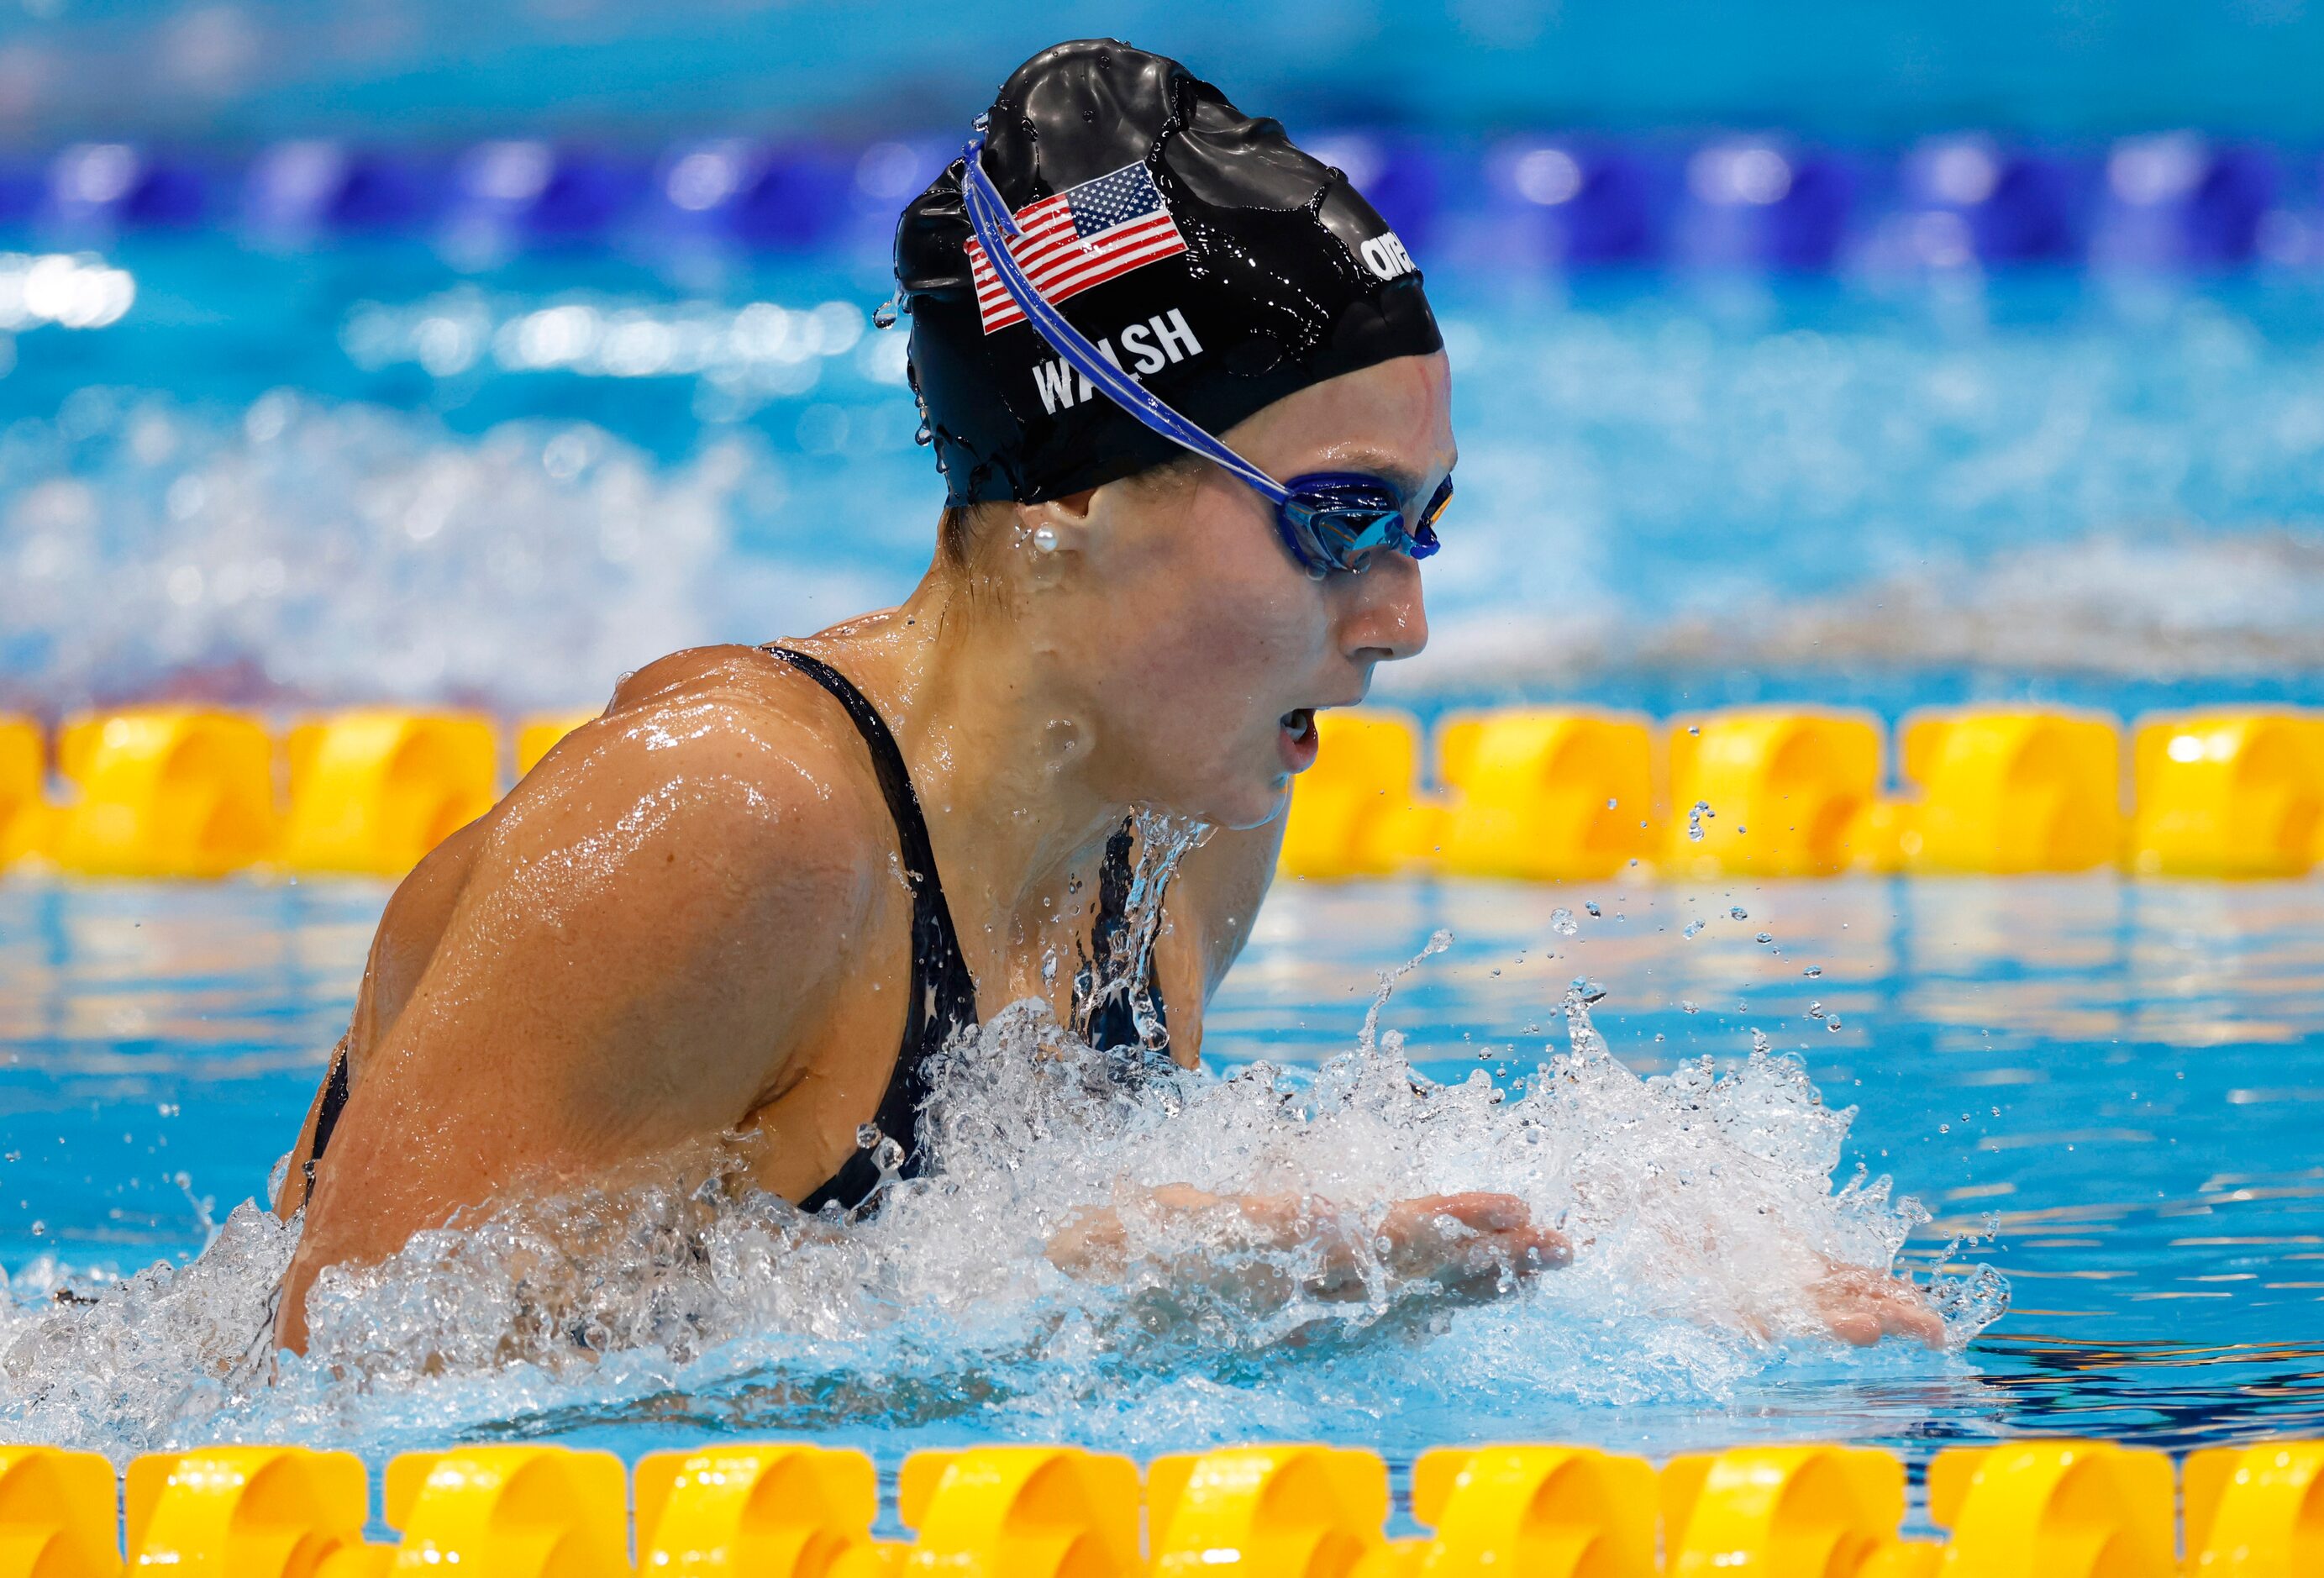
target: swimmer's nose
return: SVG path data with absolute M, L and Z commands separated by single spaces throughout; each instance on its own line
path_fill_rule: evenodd
M 1401 553 L 1378 553 L 1362 575 L 1336 575 L 1330 578 L 1340 596 L 1339 645 L 1344 655 L 1357 661 L 1393 660 L 1415 656 L 1425 647 L 1428 632 L 1419 563 Z

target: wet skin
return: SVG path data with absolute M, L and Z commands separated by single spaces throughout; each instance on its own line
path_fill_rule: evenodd
M 895 832 L 862 742 L 838 703 L 804 675 L 752 648 L 675 653 L 624 678 L 603 716 L 566 739 L 493 810 L 443 844 L 399 887 L 382 918 L 346 1042 L 351 1094 L 309 1191 L 294 1165 L 275 1209 L 307 1218 L 280 1306 L 278 1341 L 304 1349 L 307 1292 L 323 1267 L 378 1261 L 456 1213 L 716 1149 L 741 1161 L 751 1183 L 796 1201 L 835 1172 L 880 1102 L 905 1024 L 911 896 L 896 859 Z M 1038 996 L 1066 1018 L 1071 966 L 1089 937 L 1104 844 L 1135 803 L 1199 815 L 1222 831 L 1187 858 L 1171 889 L 1156 963 L 1179 1062 L 1197 1060 L 1204 1006 L 1240 950 L 1271 876 L 1290 778 L 1312 758 L 1314 709 L 1360 701 L 1377 664 L 1417 653 L 1427 638 L 1417 564 L 1382 555 L 1366 573 L 1312 579 L 1283 550 L 1264 502 L 1206 466 L 1035 504 L 985 507 L 965 566 L 938 560 L 907 602 L 792 643 L 837 666 L 889 720 L 909 767 L 982 1010 Z M 1402 358 L 1305 389 L 1240 423 L 1229 441 L 1274 475 L 1367 470 L 1397 480 L 1416 507 L 1452 467 L 1447 373 L 1442 355 Z M 1383 1230 L 1400 1274 L 1483 1293 L 1568 1257 L 1568 1245 L 1509 1195 L 1459 1195 L 1392 1204 Z M 1314 1213 L 1277 1196 L 1224 1201 L 1168 1185 L 1150 1192 L 1150 1211 L 1237 1210 L 1268 1234 Z M 1075 1275 L 1108 1275 L 1109 1213 L 1093 1212 L 1057 1236 L 1051 1259 Z M 1886 1295 L 1848 1299 L 1850 1339 L 1926 1328 Z M 311 1154 L 313 1110 L 292 1156 Z

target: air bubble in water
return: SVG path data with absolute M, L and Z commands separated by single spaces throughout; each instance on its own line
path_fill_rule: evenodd
M 1762 944 L 1771 944 L 1774 940 L 1771 933 L 1764 930 L 1756 934 L 1756 940 Z
M 1688 922 L 1683 929 L 1683 937 L 1691 939 L 1705 928 L 1706 923 L 1698 918 Z
M 1585 900 L 1584 908 L 1588 914 L 1594 918 L 1602 917 L 1602 911 L 1597 901 Z
M 1808 1017 L 1814 1020 L 1823 1020 L 1826 1016 L 1826 1011 L 1820 1001 L 1812 1001 L 1805 1011 Z
M 1804 968 L 1803 972 L 1803 976 L 1810 978 L 1820 977 L 1823 973 L 1822 967 L 1819 965 L 1811 965 Z
M 859 1149 L 870 1149 L 878 1145 L 883 1137 L 881 1131 L 876 1124 L 868 1122 L 859 1126 L 855 1132 L 855 1142 Z
M 1729 913 L 1730 918 L 1738 921 L 1748 920 L 1748 917 L 1747 909 L 1739 905 L 1730 907 Z
M 1688 811 L 1686 833 L 1689 840 L 1699 843 L 1705 837 L 1705 831 L 1702 825 L 1704 820 L 1715 815 L 1708 802 L 1698 799 Z
M 1578 923 L 1572 910 L 1561 905 L 1554 909 L 1551 920 L 1552 929 L 1559 935 L 1570 937 L 1577 935 L 1579 930 Z
M 1838 1013 L 1832 1013 L 1825 1020 L 1825 1028 L 1831 1032 L 1839 1032 L 1842 1028 L 1842 1019 Z

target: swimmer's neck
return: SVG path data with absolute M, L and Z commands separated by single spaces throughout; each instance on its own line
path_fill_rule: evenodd
M 991 596 L 936 566 L 903 604 L 835 626 L 800 644 L 834 659 L 887 718 L 911 770 L 953 917 L 981 981 L 1008 954 L 1019 964 L 1052 945 L 1070 967 L 1073 940 L 1084 931 L 1106 843 L 1132 809 L 1115 752 L 1100 737 L 1088 699 L 1074 691 L 1068 662 Z M 1012 980 L 1011 995 L 1030 983 Z

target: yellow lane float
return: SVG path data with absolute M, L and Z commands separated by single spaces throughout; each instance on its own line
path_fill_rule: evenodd
M 136 1459 L 129 1466 L 124 1489 L 128 1566 L 134 1572 L 167 1571 L 206 1578 L 311 1578 L 343 1550 L 360 1553 L 368 1500 L 367 1475 L 361 1461 L 350 1453 L 315 1451 L 296 1446 L 224 1446 Z
M 80 719 L 67 724 L 59 739 L 60 771 L 77 792 L 59 816 L 52 854 L 62 868 L 78 873 L 150 877 L 214 877 L 248 867 L 270 854 L 276 835 L 272 746 L 265 728 L 254 718 L 211 708 L 168 706 L 145 708 Z
M 1559 881 L 1607 878 L 1652 853 L 1653 779 L 1650 727 L 1643 717 L 1573 709 L 1526 709 L 1453 720 L 1438 731 L 1440 777 L 1455 797 L 1443 840 L 1442 869 L 1452 874 Z
M 1754 706 L 1681 718 L 1670 733 L 1670 817 L 1664 835 L 1662 868 L 1666 874 L 1687 877 L 1827 875 L 1851 868 L 1864 854 L 1853 835 L 1877 801 L 1882 780 L 1882 735 L 1877 721 L 1869 714 Z
M 492 807 L 499 790 L 498 748 L 493 726 L 481 717 L 372 708 L 306 722 L 291 729 L 288 740 L 290 811 L 278 859 L 290 871 L 398 875 L 409 870 L 443 838 Z
M 2253 711 L 2214 710 L 2143 720 L 2133 739 L 2135 809 L 2127 843 L 2127 866 L 2139 874 L 2251 877 L 2297 875 L 2307 871 L 2319 856 L 2319 821 L 2324 821 L 2324 717 L 2282 708 Z
M 1393 1564 L 1380 1563 L 1363 1578 L 1476 1578 L 1518 1573 L 1543 1578 L 1655 1578 L 1658 1491 L 1655 1472 L 1644 1459 L 1611 1454 L 1589 1447 L 1507 1445 L 1468 1449 L 1441 1448 L 1423 1453 L 1415 1465 L 1411 1491 L 1414 1519 L 1434 1531 L 1432 1538 L 1396 1542 Z
M 386 1521 L 401 1533 L 391 1569 L 397 1573 L 447 1571 L 491 1573 L 493 1578 L 631 1578 L 626 1478 L 622 1462 L 607 1453 L 536 1445 L 493 1444 L 460 1447 L 441 1453 L 404 1454 L 390 1464 L 385 1489 Z
M 29 854 L 43 853 L 48 838 L 49 810 L 43 791 L 46 768 L 42 734 L 38 724 L 30 718 L 0 716 L 0 869 Z
M 826 1578 L 844 1557 L 872 1551 L 871 1527 L 877 1515 L 877 1481 L 871 1462 L 859 1453 L 825 1449 L 807 1443 L 786 1442 L 649 1454 L 635 1468 L 638 1569 L 642 1578 L 723 1578 L 747 1573 L 755 1578 Z
M 1902 844 L 1908 871 L 1998 873 L 2080 871 L 2107 863 L 2116 857 L 2121 834 L 2119 732 L 2111 720 L 2064 712 L 2032 710 L 1961 710 L 1920 714 L 1905 720 L 1900 734 L 1904 776 L 1920 789 Z
M 1884 733 L 1868 713 L 1766 706 L 1706 712 L 1669 724 L 1665 750 L 1646 718 L 1581 707 L 1523 708 L 1447 718 L 1433 739 L 1438 791 L 1424 787 L 1424 732 L 1410 716 L 1375 708 L 1323 714 L 1317 762 L 1296 780 L 1278 866 L 1286 875 L 1326 880 L 1436 874 L 1557 881 L 1602 881 L 1631 871 L 1680 880 L 1797 877 L 1862 872 L 2014 873 L 2080 871 L 2117 863 L 2132 874 L 2278 878 L 2307 872 L 2324 854 L 2324 713 L 2282 707 L 2192 711 L 2144 720 L 2130 761 L 2135 808 L 2124 811 L 2121 732 L 2112 720 L 2049 708 L 1958 708 L 1912 715 L 1897 730 L 1904 797 L 1884 793 Z M 75 720 L 57 734 L 55 770 L 67 792 L 49 800 L 37 723 L 0 717 L 0 867 L 36 855 L 69 872 L 144 877 L 214 877 L 263 864 L 300 872 L 401 874 L 452 831 L 489 809 L 503 787 L 498 733 L 483 716 L 373 708 L 307 721 L 286 734 L 288 815 L 278 814 L 276 769 L 263 721 L 217 708 L 157 706 Z M 515 736 L 520 777 L 594 714 L 531 719 Z
M 918 1536 L 909 1547 L 892 1547 L 884 1570 L 904 1578 L 1142 1578 L 1147 1569 L 1139 1546 L 1139 1485 L 1137 1467 L 1130 1459 L 1069 1447 L 1026 1445 L 919 1453 L 905 1460 L 899 1487 L 899 1519 Z
M 1674 1457 L 1658 1474 L 1643 1460 L 1580 1446 L 1516 1444 L 1433 1450 L 1414 1465 L 1411 1511 L 1427 1535 L 1388 1542 L 1388 1472 L 1371 1452 L 1313 1444 L 1259 1444 L 1155 1459 L 1143 1481 L 1129 1459 L 1061 1445 L 991 1446 L 913 1454 L 899 1476 L 898 1511 L 913 1541 L 875 1541 L 876 1479 L 867 1456 L 803 1442 L 736 1443 L 647 1456 L 635 1470 L 637 1560 L 631 1565 L 625 1474 L 611 1454 L 545 1444 L 477 1445 L 396 1457 L 384 1472 L 383 1508 L 395 1544 L 364 1544 L 365 1472 L 352 1455 L 287 1446 L 221 1446 L 139 1458 L 128 1467 L 124 1497 L 128 1568 L 245 1578 L 381 1578 L 429 1572 L 515 1578 L 1204 1578 L 1222 1572 L 1264 1578 L 2181 1578 L 2173 1463 L 2163 1453 L 2100 1441 L 2029 1440 L 1938 1453 L 1928 1469 L 1928 1508 L 1943 1542 L 1904 1539 L 1904 1467 L 1887 1451 L 1829 1444 L 1754 1446 Z M 2186 1578 L 2312 1578 L 2324 1572 L 2324 1440 L 2248 1444 L 2199 1451 L 2185 1460 L 2183 1544 Z M 102 1456 L 40 1446 L 0 1446 L 0 1578 L 121 1578 L 113 1469 Z
M 1374 1578 L 1388 1549 L 1381 1529 L 1389 1506 L 1386 1465 L 1370 1452 L 1306 1444 L 1251 1446 L 1156 1458 L 1148 1473 L 1147 1503 L 1152 1578 L 1214 1578 L 1222 1572 L 1255 1578 Z
M 2187 1572 L 2198 1578 L 2285 1578 L 2324 1573 L 2324 1442 L 2310 1441 L 2204 1449 L 2190 1454 L 2183 1465 Z
M 1897 1531 L 1904 1510 L 1904 1476 L 1902 1463 L 1883 1451 L 1828 1445 L 1736 1448 L 1718 1454 L 1684 1454 L 1673 1458 L 1661 1475 L 1666 1570 L 1672 1578 L 1792 1578 L 1793 1573 L 1846 1574 L 1849 1578 L 1924 1578 L 1937 1572 L 1938 1546 L 1899 1539 Z
M 1443 837 L 1448 813 L 1443 806 L 1425 800 L 1417 792 L 1419 757 L 1416 724 L 1399 714 L 1367 711 L 1324 713 L 1314 719 L 1320 736 L 1317 761 L 1298 780 L 1282 844 L 1280 865 L 1285 874 L 1328 879 L 1388 875 L 1433 863 Z
M 518 777 L 522 778 L 567 735 L 602 715 L 595 712 L 530 717 L 522 723 L 516 736 L 516 768 Z
M 1952 1578 L 2176 1578 L 2172 1463 L 2161 1452 L 2130 1449 L 2107 1442 L 2052 1440 L 1941 1451 L 1931 1462 L 1927 1486 L 1931 1520 L 1950 1532 L 1941 1573 Z
M 123 1569 L 117 1544 L 115 1478 L 111 1463 L 100 1454 L 36 1445 L 0 1446 L 0 1578 L 115 1578 Z

